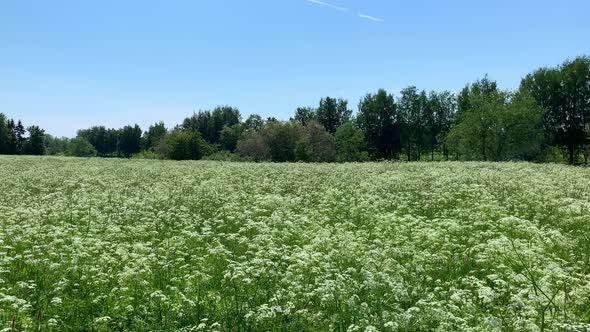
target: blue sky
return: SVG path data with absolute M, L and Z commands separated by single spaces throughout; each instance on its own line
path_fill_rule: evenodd
M 244 117 L 252 113 L 288 119 L 297 106 L 315 106 L 322 96 L 346 97 L 355 111 L 361 96 L 382 87 L 394 93 L 411 84 L 426 90 L 456 90 L 487 73 L 504 88 L 516 88 L 523 75 L 540 66 L 551 66 L 581 54 L 590 54 L 590 2 L 586 0 L 557 1 L 535 0 L 512 1 L 434 0 L 401 1 L 393 0 L 332 0 L 324 2 L 305 0 L 105 0 L 101 1 L 59 0 L 1 0 L 0 5 L 0 111 L 29 124 L 38 124 L 52 134 L 74 136 L 77 129 L 99 124 L 116 127 L 136 123 L 144 127 L 162 119 L 171 127 L 198 109 L 209 109 L 221 104 L 238 106 Z

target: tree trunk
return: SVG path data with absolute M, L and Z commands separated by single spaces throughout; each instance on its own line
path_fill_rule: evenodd
M 569 147 L 568 145 L 569 160 L 569 164 L 572 165 L 574 164 L 574 146 L 570 145 Z

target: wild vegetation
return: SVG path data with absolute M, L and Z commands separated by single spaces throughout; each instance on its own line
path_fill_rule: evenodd
M 0 156 L 0 328 L 4 331 L 392 331 L 588 331 L 590 321 L 590 169 L 555 164 L 455 162 L 427 163 L 255 164 L 196 161 L 177 162 L 141 160 Z
M 389 160 L 403 159 L 409 161 L 432 160 L 467 160 L 496 161 L 519 160 L 542 162 L 566 162 L 570 164 L 587 163 L 590 155 L 590 57 L 579 57 L 554 68 L 541 68 L 523 78 L 518 91 L 502 91 L 496 83 L 486 77 L 468 85 L 460 93 L 420 91 L 412 86 L 402 90 L 397 98 L 383 89 L 360 99 L 356 113 L 351 110 L 347 100 L 328 97 L 321 99 L 317 108 L 300 106 L 288 122 L 252 114 L 243 122 L 239 109 L 228 106 L 218 107 L 211 111 L 200 111 L 185 119 L 181 124 L 169 129 L 161 122 L 152 125 L 145 132 L 137 125 L 116 129 L 98 126 L 78 131 L 76 139 L 56 138 L 46 134 L 38 127 L 29 127 L 27 136 L 23 125 L 0 114 L 0 154 L 40 154 L 82 156 L 156 158 L 180 160 L 195 159 L 268 161 L 281 162 L 293 161 L 314 162 Z

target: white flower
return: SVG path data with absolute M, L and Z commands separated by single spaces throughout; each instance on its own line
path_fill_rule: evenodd
M 58 297 L 54 297 L 54 299 L 53 297 L 50 303 L 53 305 L 58 306 L 62 304 L 62 299 Z
M 111 317 L 107 316 L 103 316 L 105 317 L 100 317 L 95 319 L 94 322 L 99 324 L 104 323 L 106 323 L 110 321 L 111 319 Z

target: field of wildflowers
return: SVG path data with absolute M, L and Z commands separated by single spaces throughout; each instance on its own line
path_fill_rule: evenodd
M 50 158 L 46 157 L 0 157 L 0 331 L 457 331 L 588 331 L 590 327 L 590 170 L 558 165 L 467 163 L 265 164 Z

